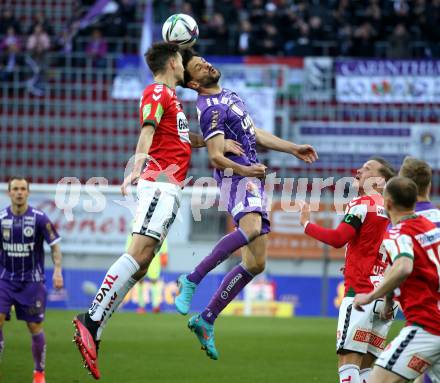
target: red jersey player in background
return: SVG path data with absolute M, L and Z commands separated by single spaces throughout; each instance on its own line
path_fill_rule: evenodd
M 390 314 L 395 291 L 406 319 L 406 325 L 377 360 L 368 383 L 398 383 L 415 379 L 426 371 L 434 383 L 440 380 L 440 229 L 425 217 L 416 215 L 415 208 L 417 197 L 417 186 L 411 179 L 403 177 L 395 177 L 387 183 L 384 195 L 385 208 L 392 221 L 392 226 L 385 235 L 383 245 L 392 265 L 381 282 L 374 291 L 367 294 L 363 293 L 356 295 L 353 306 L 359 311 L 375 300 L 385 296 L 385 302 L 380 315 L 385 318 Z
M 432 182 L 432 170 L 428 163 L 423 160 L 408 156 L 404 160 L 399 171 L 399 176 L 408 177 L 416 183 L 418 191 L 417 200 L 415 208 L 416 215 L 421 215 L 440 227 L 440 211 L 430 200 L 430 194 Z M 433 382 L 426 373 L 413 382 L 418 383 L 440 383 L 440 382 Z
M 306 204 L 302 207 L 300 222 L 304 226 L 306 234 L 320 241 L 337 248 L 347 245 L 345 258 L 344 277 L 345 292 L 339 313 L 337 332 L 337 341 L 338 367 L 340 382 L 362 383 L 367 381 L 373 362 L 383 349 L 391 321 L 385 321 L 379 318 L 377 314 L 378 308 L 382 302 L 376 301 L 369 305 L 363 313 L 351 309 L 354 297 L 358 293 L 369 292 L 374 289 L 375 284 L 379 283 L 387 266 L 385 255 L 380 253 L 380 246 L 389 221 L 384 211 L 382 193 L 386 181 L 395 175 L 395 171 L 389 163 L 383 159 L 375 157 L 366 162 L 357 172 L 354 186 L 358 187 L 360 196 L 352 200 L 346 208 L 344 219 L 336 229 L 330 229 L 324 228 L 310 222 L 310 207 Z
M 154 78 L 154 83 L 145 88 L 140 102 L 140 122 L 141 130 L 136 149 L 134 168 L 121 187 L 122 194 L 126 194 L 128 186 L 137 184 L 138 203 L 132 231 L 132 241 L 128 249 L 109 269 L 94 299 L 88 312 L 77 315 L 74 320 L 76 330 L 74 338 L 87 367 L 95 378 L 99 380 L 100 374 L 97 364 L 97 350 L 102 332 L 109 318 L 135 283 L 145 275 L 150 263 L 166 236 L 175 218 L 180 205 L 181 193 L 190 163 L 191 155 L 191 148 L 204 146 L 202 137 L 189 132 L 188 122 L 175 92 L 175 87 L 182 84 L 184 73 L 181 54 L 177 45 L 166 43 L 156 43 L 144 55 Z M 239 155 L 243 152 L 237 143 L 232 143 L 232 150 Z

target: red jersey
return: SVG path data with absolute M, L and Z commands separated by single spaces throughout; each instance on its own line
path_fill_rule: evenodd
M 349 224 L 356 228 L 357 232 L 355 237 L 349 241 L 346 248 L 345 261 L 344 281 L 345 287 L 345 296 L 353 296 L 359 293 L 369 293 L 383 279 L 383 275 L 388 263 L 385 252 L 381 253 L 381 246 L 384 234 L 389 223 L 383 205 L 383 198 L 379 195 L 372 196 L 362 196 L 354 199 L 346 206 L 346 214 L 344 218 L 344 222 Z
M 396 294 L 401 305 L 408 325 L 419 325 L 432 334 L 440 335 L 440 229 L 433 223 L 424 217 L 414 215 L 402 221 L 397 225 L 389 230 L 385 235 L 383 243 L 391 262 L 403 256 L 413 259 L 413 271 L 401 285 Z
M 185 180 L 190 163 L 191 155 L 191 146 L 189 136 L 189 131 L 188 122 L 176 94 L 174 89 L 170 88 L 164 84 L 155 83 L 146 87 L 143 93 L 140 104 L 140 123 L 142 127 L 147 124 L 154 126 L 155 130 L 151 147 L 148 154 L 150 159 L 141 176 L 142 179 L 153 181 L 160 181 L 178 184 Z

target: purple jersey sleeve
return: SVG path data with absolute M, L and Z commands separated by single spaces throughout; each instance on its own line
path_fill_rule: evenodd
M 49 245 L 53 245 L 54 244 L 60 240 L 60 237 L 55 228 L 53 224 L 47 216 L 48 215 L 44 214 L 43 215 L 38 218 L 40 218 L 39 223 L 41 229 L 45 240 Z
M 203 110 L 200 117 L 200 126 L 204 140 L 206 141 L 218 134 L 224 134 L 226 116 L 226 112 L 221 105 L 213 105 Z

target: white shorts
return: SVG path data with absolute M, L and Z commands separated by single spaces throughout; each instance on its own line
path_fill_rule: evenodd
M 180 187 L 171 183 L 157 182 L 152 182 L 140 179 L 138 183 L 137 190 L 138 204 L 133 225 L 133 233 L 144 235 L 157 239 L 160 245 L 166 237 L 170 227 L 174 221 L 180 206 L 182 192 Z
M 336 346 L 337 352 L 346 351 L 353 351 L 365 354 L 369 353 L 377 357 L 384 350 L 387 336 L 393 320 L 384 321 L 379 318 L 380 309 L 383 304 L 383 300 L 378 300 L 362 307 L 366 310 L 362 312 L 353 308 L 353 297 L 345 297 L 342 302 L 339 313 L 337 332 L 337 339 Z
M 423 373 L 427 371 L 429 376 L 434 383 L 440 381 L 440 337 L 432 334 L 419 327 L 413 326 L 407 326 L 402 329 L 397 337 L 391 342 L 383 353 L 379 357 L 376 362 L 377 365 L 406 379 L 411 380 L 415 379 Z

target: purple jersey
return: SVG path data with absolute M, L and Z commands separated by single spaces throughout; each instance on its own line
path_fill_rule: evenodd
M 423 201 L 425 202 L 418 202 L 417 201 L 415 210 L 416 214 L 421 215 L 422 215 L 426 218 L 432 222 L 438 227 L 440 228 L 440 211 L 435 205 L 428 201 Z
M 231 139 L 241 143 L 245 155 L 239 156 L 226 152 L 225 156 L 231 160 L 242 165 L 247 166 L 258 162 L 256 148 L 256 137 L 253 122 L 242 99 L 234 92 L 227 89 L 222 89 L 221 93 L 214 95 L 199 95 L 197 101 L 197 111 L 199 118 L 199 122 L 203 136 L 205 141 L 218 134 L 223 134 L 226 139 Z M 218 181 L 222 178 L 224 172 L 216 169 L 215 174 Z
M 44 254 L 43 241 L 46 241 L 50 246 L 61 240 L 52 223 L 45 213 L 29 206 L 25 213 L 21 216 L 17 216 L 13 214 L 10 207 L 0 211 L 0 279 L 14 281 L 18 281 L 35 282 L 44 281 Z

